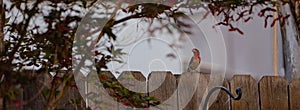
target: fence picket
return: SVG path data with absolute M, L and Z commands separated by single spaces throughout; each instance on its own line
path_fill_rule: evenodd
M 149 76 L 148 82 L 140 72 L 134 71 L 124 71 L 117 80 L 111 72 L 106 71 L 98 76 L 101 82 L 99 87 L 106 83 L 109 85 L 117 86 L 117 89 L 121 89 L 121 91 L 125 88 L 131 91 L 130 94 L 136 94 L 134 95 L 129 95 L 132 101 L 136 99 L 131 97 L 148 96 L 153 96 L 163 102 L 157 108 L 153 107 L 149 108 L 152 110 L 160 109 L 169 110 L 196 110 L 201 109 L 200 104 L 203 99 L 203 94 L 208 91 L 206 86 L 210 85 L 209 81 L 211 76 L 209 74 L 189 73 L 184 73 L 180 75 L 174 75 L 170 72 L 152 72 Z M 265 76 L 258 82 L 249 75 L 235 75 L 230 81 L 230 91 L 235 94 L 235 89 L 241 86 L 243 93 L 241 100 L 236 101 L 231 99 L 231 105 L 229 104 L 230 100 L 225 92 L 221 91 L 218 95 L 216 100 L 209 106 L 209 110 L 229 110 L 230 108 L 233 110 L 254 110 L 258 109 L 265 110 L 299 110 L 300 108 L 299 102 L 300 96 L 300 78 L 292 80 L 289 85 L 286 82 L 283 77 L 273 76 Z M 120 99 L 114 95 L 117 93 L 116 88 L 107 88 L 100 91 L 95 91 L 99 94 L 90 95 L 90 97 L 98 97 L 100 105 L 99 107 L 104 110 L 121 110 L 131 108 L 123 105 L 127 97 Z M 71 109 L 75 106 L 68 105 L 70 99 L 81 98 L 77 89 L 75 88 L 70 88 L 60 101 L 58 108 Z M 25 85 L 23 93 L 17 98 L 27 100 L 34 96 L 33 92 L 38 90 L 41 85 L 33 81 L 32 83 Z M 22 106 L 21 109 L 40 108 L 44 107 L 44 103 L 40 97 L 37 97 L 36 101 L 27 103 L 27 105 Z M 12 102 L 6 102 L 3 106 L 7 109 L 15 108 Z M 77 108 L 84 109 L 84 102 L 82 102 L 81 106 L 77 106 Z M 229 88 L 227 81 L 224 81 L 223 86 Z M 111 99 L 108 103 L 101 103 L 101 101 Z M 148 108 L 149 104 L 146 100 L 145 106 L 141 105 Z M 39 82 L 43 82 L 44 78 L 40 78 Z M 0 100 L 0 105 L 4 103 L 4 100 Z M 97 105 L 90 108 L 92 109 L 96 109 Z M 98 89 L 91 86 L 89 89 Z M 102 94 L 110 94 L 107 96 Z M 143 95 L 139 95 L 140 92 Z M 139 105 L 139 103 L 135 105 Z
M 147 84 L 146 79 L 141 72 L 135 71 L 124 71 L 124 73 L 123 71 L 119 77 L 118 76 L 118 80 L 122 85 L 122 86 L 129 90 L 133 92 L 141 93 L 142 96 L 147 96 Z M 122 103 L 119 103 L 119 110 L 125 110 L 129 108 L 133 108 L 131 107 L 127 107 L 129 106 L 124 105 L 124 101 L 122 105 Z M 136 103 L 131 101 L 130 103 Z M 143 108 L 141 107 L 136 107 L 139 108 Z M 149 104 L 145 105 L 145 106 L 149 106 L 147 105 Z
M 288 99 L 287 84 L 285 80 L 282 77 L 278 76 L 265 76 L 260 80 L 259 84 L 260 96 L 260 103 L 261 110 L 288 110 Z
M 96 109 L 111 110 L 117 110 L 118 108 L 119 103 L 117 102 L 118 100 L 112 96 L 115 94 L 114 90 L 106 88 L 106 89 L 95 88 L 91 88 L 91 86 L 90 85 L 90 89 L 100 89 L 100 91 L 97 91 L 98 93 L 89 96 L 93 97 L 97 97 L 94 101 L 100 102 L 104 102 L 98 105 L 95 105 L 95 107 L 91 108 L 92 110 Z M 116 84 L 114 83 L 118 81 L 117 80 L 113 74 L 111 72 L 107 71 L 104 71 L 98 76 L 101 81 L 101 85 L 105 84 L 103 83 L 112 84 Z M 105 102 L 103 101 L 104 99 L 105 101 Z M 96 107 L 99 106 L 101 107 Z M 91 99 L 93 99 L 92 97 Z M 99 99 L 101 100 L 98 100 Z
M 148 83 L 148 88 L 149 96 L 153 96 L 156 98 L 158 98 L 161 103 L 159 106 L 149 108 L 152 110 L 160 109 L 167 110 L 177 110 L 178 107 L 177 102 L 178 99 L 177 94 L 177 88 L 176 79 L 174 75 L 173 76 L 171 72 L 151 72 L 148 78 L 149 78 Z
M 224 91 L 220 91 L 218 95 L 216 100 L 210 105 L 212 106 L 209 106 L 209 110 L 229 110 L 229 106 L 230 100 L 229 102 L 228 93 L 227 95 Z M 225 80 L 224 79 L 223 85 L 224 87 L 229 88 L 228 82 Z
M 201 102 L 207 88 L 209 81 L 209 74 L 197 73 L 195 74 L 199 74 L 199 78 L 197 88 L 192 98 L 189 102 L 187 106 L 183 109 L 186 110 L 199 110 Z
M 254 78 L 249 75 L 236 75 L 231 79 L 230 83 L 231 87 L 231 92 L 235 94 L 236 96 L 235 90 L 236 88 L 241 87 L 242 89 L 242 96 L 240 100 L 232 100 L 232 110 L 257 110 L 258 108 L 258 87 L 257 82 Z
M 198 80 L 200 79 L 200 74 L 196 73 L 184 73 L 177 79 L 178 81 L 178 104 L 179 110 L 187 109 L 192 110 L 194 107 L 193 102 L 191 102 L 191 100 L 196 92 L 197 90 L 197 86 L 199 82 Z
M 147 86 L 146 88 L 147 84 L 146 79 L 141 72 L 135 71 L 126 71 L 122 72 L 120 76 L 119 75 L 118 80 L 122 85 L 123 86 L 128 89 L 132 91 L 142 93 L 146 93 L 147 91 Z

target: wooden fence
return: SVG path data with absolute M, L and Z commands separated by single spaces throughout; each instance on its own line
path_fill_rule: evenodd
M 235 100 L 231 100 L 225 92 L 220 92 L 217 98 L 209 108 L 209 110 L 259 110 L 257 109 L 266 110 L 300 110 L 300 78 L 292 80 L 289 84 L 283 77 L 277 76 L 264 76 L 261 80 L 257 81 L 249 75 L 236 75 L 229 80 L 224 80 L 223 86 L 230 89 L 232 93 L 235 93 L 235 89 L 238 87 L 242 87 L 243 94 L 241 99 L 237 101 Z M 160 99 L 161 102 L 165 102 L 175 91 L 178 95 L 176 100 L 169 101 L 165 106 L 159 106 L 164 110 L 174 110 L 178 109 L 189 110 L 198 110 L 208 83 L 209 83 L 210 76 L 209 74 L 189 73 L 184 73 L 181 75 L 173 75 L 169 72 L 152 72 L 149 76 L 147 82 L 149 95 Z M 186 84 L 193 83 L 193 78 L 199 78 L 197 87 L 195 93 L 189 102 L 184 102 L 179 98 L 184 96 L 186 91 L 191 91 L 189 90 L 179 90 L 182 89 L 190 89 L 188 88 L 178 88 L 179 81 L 186 81 L 185 85 Z M 135 83 L 132 80 L 138 79 L 140 81 L 146 81 L 146 78 L 138 72 L 123 72 L 118 79 L 126 79 L 127 83 L 132 85 Z M 160 87 L 151 90 L 151 86 L 153 82 L 161 82 Z M 134 76 L 134 78 L 125 78 L 129 76 Z M 107 72 L 106 74 L 112 74 Z M 120 106 L 114 106 L 119 108 Z M 187 105 L 184 104 L 187 103 Z
M 235 94 L 235 90 L 238 86 L 242 88 L 242 98 L 239 100 L 231 100 L 225 92 L 220 92 L 218 95 L 216 100 L 209 106 L 209 110 L 275 110 L 300 110 L 300 78 L 295 79 L 288 83 L 285 79 L 279 76 L 264 76 L 261 80 L 257 81 L 249 75 L 235 75 L 229 80 L 224 80 L 223 85 L 224 87 L 229 88 L 231 92 Z M 144 88 L 138 88 L 140 89 L 144 89 L 149 92 L 144 94 L 159 98 L 160 101 L 166 103 L 158 107 L 164 110 L 198 110 L 200 106 L 199 106 L 203 98 L 203 94 L 206 92 L 206 88 L 209 83 L 210 79 L 210 74 L 194 73 L 184 73 L 180 75 L 174 75 L 170 72 L 153 72 L 149 75 L 148 80 L 139 72 L 123 72 L 118 78 L 119 81 L 130 85 L 134 85 L 136 79 L 137 80 L 145 83 L 139 83 L 141 84 L 145 84 Z M 66 102 L 72 97 L 80 97 L 77 91 L 72 90 L 74 92 L 70 92 L 67 97 L 66 97 L 61 101 Z M 113 103 L 116 104 L 104 109 L 115 110 L 121 110 L 124 105 L 121 103 Z M 190 85 L 179 85 L 181 80 L 186 84 L 195 83 L 195 78 L 198 78 L 198 85 L 192 90 L 188 86 Z M 180 99 L 183 97 L 191 95 L 186 93 L 190 91 L 195 91 L 190 100 Z M 152 87 L 153 83 L 158 83 L 161 85 L 158 87 Z M 105 72 L 109 77 L 113 75 L 109 72 Z M 35 106 L 38 102 L 34 103 L 29 106 Z M 171 96 L 175 94 L 177 96 Z M 62 103 L 60 106 L 64 106 Z M 172 97 L 172 99 L 168 98 Z

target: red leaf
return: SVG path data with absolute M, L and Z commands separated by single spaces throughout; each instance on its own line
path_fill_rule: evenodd
M 271 25 L 271 27 L 274 27 L 277 20 L 278 22 L 282 17 L 282 15 L 279 15 L 278 17 L 274 19 Z
M 62 79 L 59 77 L 55 77 L 54 81 L 55 80 L 56 81 L 60 81 Z
M 245 35 L 244 34 L 241 30 L 237 28 L 237 30 L 241 35 Z
M 272 25 L 271 23 L 271 27 L 274 27 L 276 22 L 276 20 L 273 20 Z
M 238 21 L 239 21 L 242 17 L 240 14 L 239 17 L 235 20 Z
M 253 10 L 253 6 L 252 4 L 249 10 L 249 14 L 252 14 Z
M 288 16 L 287 14 L 284 18 L 283 16 L 283 19 L 286 19 L 290 17 L 289 13 Z
M 100 80 L 103 80 L 101 81 L 108 79 L 104 76 L 102 76 L 101 75 Z
M 238 14 L 239 17 L 235 20 L 237 21 L 244 17 L 246 12 L 248 12 L 248 10 L 244 10 L 244 11 Z
M 259 17 L 265 16 L 265 12 L 268 11 L 276 12 L 276 9 L 268 7 L 266 8 L 261 10 L 258 14 Z
M 236 31 L 240 34 L 243 35 L 244 34 L 243 31 L 242 31 L 238 28 L 233 27 L 230 23 L 229 27 L 230 27 L 229 31 L 231 32 L 232 31 Z
M 224 13 L 224 9 L 220 10 L 219 8 L 217 11 L 218 12 L 217 16 L 219 16 L 223 11 Z
M 269 11 L 276 12 L 276 9 L 269 7 L 266 8 L 261 11 Z
M 122 97 L 123 96 L 119 95 L 118 94 L 117 99 L 121 100 L 119 99 L 122 99 Z
M 267 26 L 267 19 L 265 19 L 264 24 L 264 28 L 268 27 Z
M 228 26 L 229 24 L 224 22 L 220 22 L 215 25 L 221 25 Z
M 237 30 L 233 28 L 230 28 L 229 30 L 230 32 L 235 31 Z
M 131 105 L 131 102 L 128 100 L 126 100 L 122 103 L 127 106 Z
M 253 18 L 251 17 L 246 18 L 248 19 L 244 19 L 244 22 L 247 22 L 251 19 Z
M 273 15 L 267 15 L 265 19 L 265 24 L 264 26 L 266 29 L 268 20 L 270 17 L 273 17 Z

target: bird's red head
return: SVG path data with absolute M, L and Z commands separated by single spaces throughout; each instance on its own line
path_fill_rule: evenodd
M 192 51 L 194 54 L 200 54 L 200 52 L 197 48 L 193 48 Z

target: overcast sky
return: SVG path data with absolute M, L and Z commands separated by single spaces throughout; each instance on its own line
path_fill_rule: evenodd
M 211 59 L 211 51 L 206 37 L 211 37 L 209 36 L 204 36 L 202 30 L 192 29 L 190 30 L 197 35 L 185 35 L 186 41 L 175 41 L 180 36 L 177 34 L 170 34 L 166 31 L 156 33 L 152 38 L 148 33 L 144 33 L 148 27 L 148 23 L 142 23 L 137 20 L 133 20 L 119 33 L 120 43 L 126 38 L 134 39 L 136 40 L 129 45 L 123 46 L 120 47 L 126 47 L 124 51 L 130 54 L 123 58 L 128 61 L 128 65 L 123 65 L 122 68 L 117 68 L 121 66 L 117 64 L 109 64 L 112 71 L 118 70 L 116 71 L 131 70 L 141 71 L 146 77 L 152 71 L 171 71 L 175 74 L 180 74 L 185 71 L 188 63 L 192 55 L 191 51 L 193 47 L 200 49 L 201 53 L 202 63 L 200 67 L 202 72 L 210 69 Z M 228 28 L 220 26 L 226 46 L 225 48 L 227 53 L 227 71 L 226 76 L 230 77 L 233 74 L 251 74 L 255 79 L 259 79 L 262 75 L 273 75 L 273 33 L 274 29 L 269 27 L 264 29 L 264 19 L 254 15 L 253 20 L 247 23 L 238 22 L 236 24 L 240 29 L 244 31 L 244 35 L 234 32 L 228 32 Z M 201 27 L 201 23 L 197 22 L 202 18 L 203 12 L 199 12 L 189 16 Z M 280 75 L 283 75 L 282 70 L 282 56 L 281 48 L 279 48 L 279 69 Z M 170 48 L 169 45 L 175 42 L 182 46 L 181 48 Z M 174 53 L 177 57 L 175 58 L 165 57 L 170 53 Z M 279 42 L 279 47 L 281 47 L 281 39 L 280 34 L 278 34 Z M 207 23 L 212 25 L 207 27 L 212 27 L 215 23 Z M 206 19 L 213 19 L 211 16 Z M 219 49 L 225 49 L 220 47 Z M 217 66 L 223 66 L 222 64 Z
M 123 56 L 123 60 L 126 60 L 126 65 L 120 65 L 116 63 L 112 63 L 108 64 L 111 71 L 115 72 L 117 71 L 121 72 L 122 71 L 134 70 L 141 71 L 146 77 L 152 71 L 170 71 L 176 74 L 180 74 L 185 71 L 192 54 L 191 50 L 195 47 L 199 49 L 201 53 L 202 62 L 200 67 L 202 72 L 209 70 L 212 59 L 211 55 L 212 55 L 210 47 L 206 37 L 211 37 L 209 36 L 205 36 L 203 30 L 199 30 L 200 27 L 203 27 L 199 21 L 202 17 L 204 12 L 199 12 L 189 16 L 198 24 L 198 28 L 193 28 L 189 30 L 195 34 L 191 35 L 184 34 L 184 38 L 175 32 L 171 34 L 166 30 L 158 32 L 151 36 L 150 34 L 146 32 L 149 24 L 145 23 L 140 20 L 132 20 L 128 21 L 128 25 L 119 32 L 117 42 L 119 48 L 123 48 L 127 55 Z M 226 47 L 220 47 L 220 49 L 226 49 L 227 66 L 226 67 L 227 71 L 226 75 L 230 76 L 233 74 L 250 74 L 257 79 L 264 75 L 273 75 L 273 28 L 264 28 L 264 19 L 254 15 L 254 19 L 247 23 L 238 23 L 236 24 L 240 29 L 244 31 L 244 35 L 241 35 L 235 32 L 228 32 L 226 27 L 220 26 Z M 278 34 L 279 44 L 278 56 L 279 60 L 279 69 L 280 75 L 283 75 L 282 62 L 282 56 L 281 39 L 280 34 Z M 206 27 L 211 27 L 216 23 L 203 23 L 208 24 L 212 25 Z M 176 46 L 171 48 L 170 44 L 175 44 Z M 167 57 L 167 55 L 175 55 L 175 57 Z M 14 11 L 8 15 L 14 14 L 18 13 Z M 207 17 L 207 19 L 214 19 L 211 17 Z M 153 25 L 158 25 L 155 21 Z M 221 64 L 217 66 L 225 66 Z M 39 22 L 38 18 L 36 22 Z M 119 74 L 115 74 L 117 77 Z

